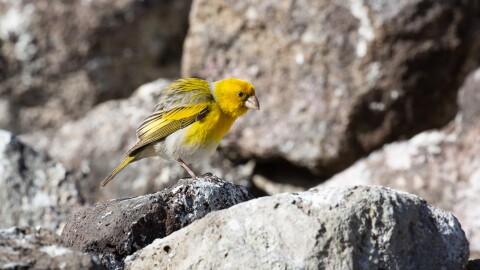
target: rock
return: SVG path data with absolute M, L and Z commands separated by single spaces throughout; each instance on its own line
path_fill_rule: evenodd
M 131 94 L 137 86 L 161 76 L 178 76 L 182 45 L 187 29 L 191 0 L 168 1 L 154 0 L 117 0 L 93 1 L 73 0 L 67 2 L 47 0 L 26 1 L 5 1 L 0 4 L 0 87 L 0 128 L 8 129 L 20 133 L 47 127 L 58 127 L 67 120 L 83 116 L 88 109 L 100 102 L 111 99 L 125 97 Z
M 455 120 L 443 129 L 424 132 L 407 141 L 390 144 L 362 159 L 346 170 L 334 176 L 321 186 L 372 185 L 381 185 L 417 194 L 425 198 L 431 203 L 454 213 L 458 218 L 470 242 L 470 251 L 473 257 L 480 257 L 480 213 L 471 210 L 473 206 L 480 204 L 480 155 L 480 140 L 478 136 L 480 129 L 480 68 L 470 75 L 460 92 L 458 104 L 459 102 L 460 111 Z
M 98 203 L 91 207 L 78 212 L 70 218 L 62 233 L 62 237 L 67 245 L 73 248 L 100 256 L 104 264 L 110 269 L 121 267 L 123 258 L 142 248 L 158 238 L 162 238 L 202 217 L 211 212 L 229 207 L 252 198 L 244 187 L 237 186 L 213 176 L 204 176 L 195 180 L 189 179 L 181 180 L 177 185 L 170 188 L 153 194 L 131 198 L 114 200 Z
M 183 76 L 194 76 L 211 79 L 233 76 L 251 80 L 256 87 L 261 106 L 261 112 L 242 119 L 235 126 L 229 145 L 244 158 L 272 159 L 306 168 L 316 174 L 315 181 L 328 177 L 349 166 L 357 159 L 390 141 L 415 134 L 423 130 L 444 125 L 455 116 L 457 106 L 455 102 L 457 91 L 465 77 L 464 65 L 467 60 L 475 60 L 478 67 L 480 58 L 469 58 L 474 37 L 479 35 L 475 19 L 480 9 L 475 0 L 459 1 L 403 0 L 361 1 L 273 0 L 269 1 L 197 0 L 193 2 L 189 32 L 185 43 L 182 67 Z
M 72 250 L 64 247 L 59 237 L 49 230 L 40 228 L 23 228 L 13 227 L 6 229 L 0 229 L 0 269 L 87 269 L 104 269 L 94 258 L 87 254 Z
M 70 169 L 76 171 L 82 171 L 87 174 L 85 179 L 78 183 L 87 201 L 92 203 L 97 201 L 129 196 L 141 195 L 157 191 L 175 184 L 177 180 L 187 175 L 184 169 L 176 163 L 157 158 L 145 159 L 127 166 L 106 188 L 99 190 L 101 180 L 122 160 L 125 153 L 137 140 L 135 131 L 143 120 L 152 112 L 160 93 L 172 81 L 160 79 L 140 87 L 129 99 L 105 102 L 95 107 L 79 120 L 68 122 L 59 129 L 36 132 L 22 135 L 21 139 L 65 164 Z M 220 151 L 212 157 L 202 163 L 192 164 L 192 169 L 199 174 L 210 172 L 236 183 L 249 186 L 248 180 L 251 176 L 255 164 L 251 162 L 235 163 L 226 157 L 225 153 Z
M 480 269 L 480 259 L 476 259 L 478 260 L 473 260 L 469 261 L 465 269 L 466 270 L 476 270 Z
M 253 200 L 222 211 L 215 212 L 183 229 L 153 243 L 125 259 L 125 269 L 328 269 L 463 269 L 468 260 L 468 242 L 455 216 L 429 205 L 422 199 L 414 195 L 380 187 L 357 186 L 348 188 L 337 188 L 313 189 L 307 192 L 277 195 Z
M 72 211 L 82 205 L 82 199 L 76 186 L 76 180 L 82 178 L 68 172 L 63 165 L 50 159 L 43 154 L 36 152 L 16 139 L 12 134 L 6 131 L 0 130 L 0 187 L 0 203 L 0 228 L 14 226 L 42 226 L 49 229 L 60 231 L 63 227 L 65 220 Z

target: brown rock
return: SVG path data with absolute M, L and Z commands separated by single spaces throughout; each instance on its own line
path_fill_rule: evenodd
M 158 238 L 162 238 L 204 216 L 210 212 L 227 208 L 252 198 L 244 187 L 231 184 L 216 177 L 206 175 L 198 178 L 182 180 L 176 185 L 160 192 L 143 196 L 114 200 L 98 203 L 91 207 L 78 212 L 70 218 L 62 233 L 62 237 L 67 245 L 79 250 L 99 255 L 104 265 L 111 269 L 122 265 L 123 258 L 142 248 Z
M 461 110 L 454 121 L 441 130 L 430 131 L 422 133 L 407 141 L 387 145 L 380 150 L 371 154 L 348 169 L 336 175 L 323 185 L 328 186 L 353 185 L 359 184 L 378 185 L 386 186 L 414 193 L 424 197 L 432 204 L 450 211 L 456 215 L 465 231 L 470 243 L 471 256 L 475 258 L 480 256 L 480 216 L 479 212 L 474 210 L 476 206 L 480 204 L 480 155 L 480 140 L 478 135 L 480 131 L 480 80 L 480 69 L 470 75 L 460 93 L 459 102 Z
M 73 269 L 77 270 L 90 269 L 105 269 L 97 263 L 97 259 L 87 254 L 72 250 L 65 247 L 60 239 L 57 235 L 46 229 L 38 228 L 23 228 L 13 227 L 6 229 L 0 229 L 0 269 Z
M 196 76 L 212 79 L 234 76 L 251 80 L 256 87 L 262 108 L 261 112 L 240 120 L 230 138 L 230 145 L 244 157 L 257 157 L 262 160 L 273 158 L 281 162 L 286 161 L 314 172 L 317 176 L 325 177 L 344 169 L 360 157 L 390 141 L 430 128 L 442 126 L 454 117 L 457 107 L 455 102 L 457 91 L 465 76 L 463 68 L 473 42 L 472 38 L 480 28 L 474 26 L 474 19 L 480 8 L 474 1 L 432 1 L 428 0 L 400 1 L 323 1 L 312 0 L 290 1 L 271 1 L 195 0 L 192 8 L 191 23 L 185 46 L 182 69 L 183 76 Z
M 0 95 L 0 128 L 13 130 L 18 133 L 46 127 L 57 127 L 67 120 L 82 116 L 86 111 L 99 102 L 114 98 L 127 97 L 137 86 L 160 76 L 178 76 L 179 64 L 183 40 L 186 33 L 191 0 L 167 1 L 154 0 L 148 1 L 122 0 L 85 1 L 77 0 L 67 2 L 47 0 L 29 0 L 17 2 L 8 1 L 0 3 Z

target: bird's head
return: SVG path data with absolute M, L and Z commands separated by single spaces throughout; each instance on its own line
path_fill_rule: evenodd
M 229 115 L 233 117 L 238 117 L 246 113 L 249 108 L 259 110 L 259 105 L 257 97 L 255 95 L 255 90 L 252 84 L 247 81 L 234 78 L 228 78 L 221 80 L 212 83 L 212 93 L 216 102 L 217 102 L 222 111 Z

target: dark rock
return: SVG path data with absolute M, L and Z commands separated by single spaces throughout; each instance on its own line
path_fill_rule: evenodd
M 191 0 L 178 0 L 174 1 L 154 0 L 143 1 L 131 0 L 115 0 L 93 1 L 73 0 L 69 1 L 35 0 L 28 0 L 19 2 L 5 1 L 0 4 L 0 127 L 20 133 L 47 127 L 57 127 L 69 119 L 80 117 L 94 105 L 109 99 L 127 97 L 140 85 L 161 76 L 178 76 L 183 41 L 187 30 Z
M 43 154 L 37 152 L 20 142 L 10 132 L 0 130 L 0 188 L 0 227 L 21 226 L 41 226 L 53 230 L 60 231 L 71 211 L 81 206 L 82 199 L 76 186 L 76 180 L 81 180 L 81 176 L 70 174 L 63 165 L 50 159 Z
M 251 200 L 231 208 L 213 213 L 183 229 L 162 239 L 158 239 L 148 246 L 128 257 L 125 261 L 125 269 L 342 269 L 420 269 L 424 270 L 453 269 L 463 269 L 468 259 L 468 242 L 460 225 L 453 215 L 429 205 L 422 199 L 414 195 L 380 187 L 358 187 L 314 189 L 307 192 L 283 194 Z
M 470 260 L 467 265 L 465 269 L 466 270 L 479 270 L 480 268 L 480 259 L 476 259 L 478 260 Z
M 162 238 L 202 217 L 211 212 L 229 207 L 252 198 L 245 188 L 224 181 L 214 176 L 204 176 L 194 180 L 190 179 L 181 180 L 178 184 L 170 188 L 153 194 L 131 198 L 112 200 L 95 204 L 94 206 L 80 211 L 70 218 L 62 233 L 62 237 L 67 245 L 75 249 L 98 255 L 102 258 L 102 262 L 110 268 L 121 267 L 123 258 L 139 250 L 158 238 Z
M 456 98 L 457 92 L 466 75 L 464 66 L 473 67 L 472 60 L 478 66 L 480 58 L 470 57 L 473 39 L 480 35 L 477 18 L 480 10 L 477 0 L 454 1 L 415 0 L 331 1 L 324 0 L 276 1 L 195 0 L 192 7 L 191 26 L 186 40 L 182 67 L 184 76 L 195 76 L 211 79 L 233 76 L 250 80 L 256 87 L 261 105 L 261 112 L 239 120 L 226 144 L 245 158 L 255 157 L 260 160 L 275 160 L 306 168 L 318 176 L 306 178 L 313 182 L 318 182 L 347 167 L 360 157 L 391 141 L 418 133 L 423 130 L 444 125 L 454 117 L 457 111 Z M 281 176 L 259 164 L 258 170 L 264 171 L 267 178 L 274 179 Z M 298 182 L 298 176 L 290 179 L 292 184 Z
M 46 229 L 25 227 L 25 228 L 12 227 L 7 229 L 0 229 L 0 269 L 76 269 L 80 270 L 87 269 L 105 269 L 99 264 L 97 259 L 87 254 L 72 250 L 63 246 L 62 242 L 58 236 L 52 232 Z
M 480 68 L 469 76 L 459 93 L 458 101 L 460 110 L 455 120 L 441 130 L 435 130 L 421 133 L 407 141 L 392 143 L 362 159 L 346 170 L 336 175 L 322 185 L 327 186 L 372 185 L 386 186 L 420 195 L 426 199 L 432 204 L 452 212 L 460 221 L 470 243 L 470 252 L 473 257 L 480 257 L 480 212 L 472 210 L 472 206 L 480 204 L 480 140 L 478 135 L 480 131 Z

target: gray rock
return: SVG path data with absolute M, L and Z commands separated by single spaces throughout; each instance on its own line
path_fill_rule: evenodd
M 307 192 L 279 195 L 252 200 L 222 211 L 215 212 L 183 229 L 153 243 L 124 260 L 126 269 L 433 269 L 463 269 L 468 259 L 468 242 L 456 218 L 449 213 L 428 205 L 423 199 L 414 195 L 380 187 L 357 186 L 348 188 L 337 188 L 313 189 Z
M 182 45 L 187 29 L 191 0 L 164 1 L 160 0 L 139 1 L 135 0 L 110 0 L 94 1 L 72 0 L 67 2 L 47 0 L 43 1 L 27 0 L 25 1 L 3 1 L 0 5 L 0 93 L 0 128 L 11 130 L 21 133 L 47 127 L 57 127 L 69 119 L 81 117 L 88 110 L 96 104 L 111 99 L 129 96 L 137 86 L 161 76 L 178 76 Z
M 7 229 L 0 229 L 0 269 L 76 269 L 80 270 L 87 269 L 105 269 L 96 261 L 98 260 L 87 254 L 72 250 L 63 246 L 62 242 L 56 234 L 46 229 L 25 227 L 25 228 L 12 227 Z
M 475 258 L 480 257 L 480 212 L 471 210 L 473 206 L 480 205 L 480 150 L 480 141 L 478 135 L 480 130 L 480 80 L 480 68 L 469 76 L 459 93 L 458 101 L 460 110 L 455 120 L 440 130 L 434 130 L 421 133 L 406 141 L 389 144 L 356 163 L 346 170 L 336 175 L 321 186 L 378 185 L 385 186 L 413 193 L 423 197 L 433 204 L 452 212 L 459 220 L 469 240 L 471 255 Z
M 135 130 L 140 124 L 153 110 L 156 98 L 161 90 L 171 82 L 168 80 L 162 79 L 144 85 L 137 90 L 132 97 L 122 100 L 105 102 L 95 107 L 78 120 L 68 122 L 58 129 L 44 130 L 20 136 L 21 140 L 48 154 L 55 159 L 66 165 L 69 169 L 83 172 L 87 175 L 85 181 L 79 182 L 79 186 L 87 201 L 91 203 L 108 199 L 146 194 L 165 187 L 160 184 L 173 185 L 171 178 L 176 180 L 180 178 L 161 177 L 161 172 L 168 164 L 157 158 L 140 161 L 129 166 L 116 177 L 114 181 L 104 189 L 99 189 L 101 180 L 120 162 L 126 152 L 136 141 Z M 173 164 L 172 168 L 179 165 Z
M 6 131 L 0 130 L 0 187 L 0 203 L 0 227 L 21 226 L 42 226 L 49 229 L 60 231 L 71 211 L 81 206 L 82 199 L 76 186 L 76 179 L 81 180 L 81 176 L 70 174 L 63 165 L 50 159 L 43 154 L 36 152 L 29 147 L 18 141 L 14 135 Z
M 250 80 L 256 87 L 261 105 L 261 112 L 242 119 L 235 126 L 229 145 L 243 157 L 257 157 L 260 161 L 271 158 L 308 169 L 318 176 L 309 180 L 319 182 L 319 178 L 327 177 L 347 167 L 360 157 L 390 141 L 415 134 L 423 130 L 444 125 L 455 116 L 457 107 L 455 96 L 466 74 L 464 67 L 467 60 L 479 65 L 480 57 L 470 57 L 473 38 L 479 36 L 479 27 L 475 25 L 480 8 L 476 0 L 459 1 L 395 0 L 354 1 L 300 0 L 238 1 L 230 0 L 195 0 L 192 7 L 191 26 L 185 43 L 182 67 L 183 76 L 195 76 L 211 79 L 233 76 Z M 267 177 L 273 178 L 276 171 L 270 171 Z
M 91 207 L 78 212 L 70 218 L 62 233 L 62 237 L 67 245 L 75 249 L 99 255 L 106 266 L 111 269 L 121 267 L 123 258 L 142 248 L 158 238 L 162 238 L 202 217 L 211 212 L 229 207 L 252 198 L 245 188 L 224 181 L 214 176 L 204 176 L 200 178 L 180 180 L 178 184 L 170 188 L 153 194 L 131 198 L 114 200 L 98 203 Z

